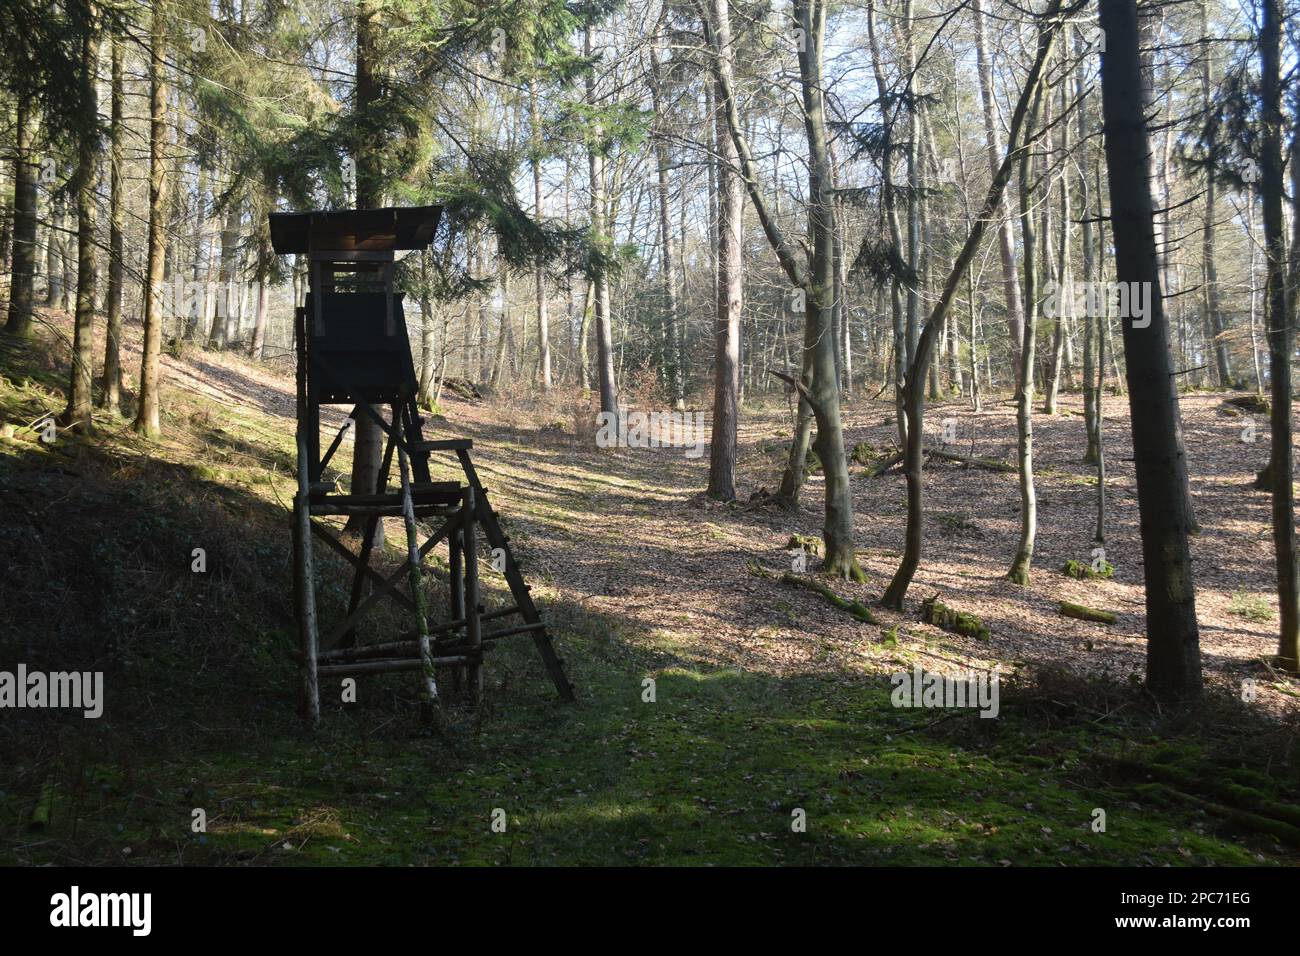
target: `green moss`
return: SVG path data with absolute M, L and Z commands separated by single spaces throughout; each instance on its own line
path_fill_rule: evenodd
M 1088 607 L 1083 605 L 1061 601 L 1058 606 L 1058 613 L 1064 616 L 1076 619 L 1105 624 L 1114 624 L 1117 618 L 1117 613 Z
M 855 463 L 865 466 L 871 466 L 881 457 L 881 453 L 870 442 L 858 442 L 853 446 L 851 454 L 851 460 Z
M 782 577 L 783 582 L 818 593 L 833 606 L 868 624 L 877 624 L 876 619 L 872 611 L 858 601 L 841 597 L 824 584 L 812 577 L 786 572 Z
M 922 621 L 934 625 L 951 632 L 986 641 L 990 635 L 989 630 L 977 616 L 956 610 L 938 601 L 938 595 L 934 595 L 922 602 Z
M 801 549 L 810 555 L 817 556 L 822 554 L 822 540 L 815 536 L 792 534 L 784 548 L 788 551 Z
M 1229 602 L 1228 612 L 1254 622 L 1261 623 L 1272 621 L 1274 617 L 1274 613 L 1267 598 L 1261 595 L 1249 593 L 1243 590 L 1237 590 Z
M 1066 575 L 1081 580 L 1088 580 L 1100 578 L 1105 579 L 1112 578 L 1114 571 L 1114 566 L 1102 558 L 1099 568 L 1094 569 L 1093 563 L 1068 559 L 1061 570 Z

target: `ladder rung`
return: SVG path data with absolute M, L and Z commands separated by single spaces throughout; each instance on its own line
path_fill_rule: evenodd
M 442 439 L 415 442 L 411 446 L 413 450 L 419 451 L 469 450 L 473 444 L 471 439 Z
M 519 634 L 540 631 L 545 629 L 545 624 L 540 622 L 523 625 L 499 631 L 487 633 L 482 636 L 482 640 L 485 642 Z
M 412 481 L 411 486 L 412 492 L 417 496 L 422 492 L 426 491 L 447 492 L 454 492 L 458 494 L 462 491 L 463 487 L 459 482 L 453 481 L 432 481 L 426 482 Z
M 376 505 L 338 504 L 329 501 L 311 502 L 310 514 L 314 516 L 328 516 L 335 515 L 342 516 L 401 517 L 404 513 L 401 503 Z M 417 518 L 454 513 L 454 503 L 415 503 L 414 510 Z
M 418 670 L 422 669 L 424 663 L 420 657 L 399 659 L 367 661 L 319 666 L 317 672 L 319 678 L 354 676 L 382 673 Z M 431 658 L 430 663 L 434 666 L 452 666 L 478 662 L 478 655 L 471 654 L 466 651 L 455 655 Z

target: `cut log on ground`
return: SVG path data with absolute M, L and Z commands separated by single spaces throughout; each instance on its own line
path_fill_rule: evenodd
M 990 635 L 989 630 L 978 617 L 966 612 L 962 612 L 941 603 L 937 594 L 922 602 L 922 621 L 937 626 L 947 631 L 986 641 Z
M 1002 473 L 1015 472 L 1015 467 L 1009 463 L 998 459 L 965 456 L 936 449 L 925 449 L 923 455 L 927 457 Z M 899 451 L 882 460 L 868 472 L 868 477 L 878 477 L 901 463 L 905 454 Z
M 837 594 L 827 586 L 811 577 L 798 575 L 792 572 L 785 572 L 782 576 L 783 582 L 811 591 L 818 594 L 835 607 L 868 624 L 878 624 L 873 614 L 869 609 L 856 600 L 846 599 Z
M 1082 605 L 1061 601 L 1058 608 L 1059 613 L 1067 617 L 1098 623 L 1109 624 L 1114 624 L 1118 615 L 1114 612 L 1091 608 Z

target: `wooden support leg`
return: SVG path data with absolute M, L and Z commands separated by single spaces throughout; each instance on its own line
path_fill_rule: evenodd
M 476 707 L 481 703 L 483 686 L 481 657 L 482 649 L 480 618 L 481 611 L 480 602 L 475 518 L 476 506 L 475 489 L 467 485 L 462 508 L 462 526 L 465 572 L 465 592 L 464 596 L 467 644 L 473 660 L 467 667 L 467 680 L 471 703 Z
M 308 469 L 308 441 L 300 429 L 297 440 L 299 489 L 294 504 L 296 555 L 295 592 L 302 660 L 302 700 L 303 712 L 310 725 L 314 727 L 319 723 L 320 712 L 317 665 L 318 643 L 314 586 Z
M 475 493 L 476 520 L 482 528 L 489 548 L 502 548 L 506 558 L 505 575 L 520 614 L 528 625 L 541 625 L 541 617 L 532 599 L 527 585 L 509 547 L 508 538 L 503 532 L 470 458 L 467 448 L 456 447 L 456 452 L 470 487 Z M 564 672 L 563 665 L 554 648 L 544 626 L 537 626 L 529 631 L 546 668 L 563 700 L 575 701 L 574 690 Z
M 449 568 L 450 612 L 452 621 L 459 621 L 463 619 L 465 606 L 462 550 L 463 530 L 463 521 L 448 535 L 449 549 Z M 463 666 L 452 669 L 453 691 L 457 697 L 464 693 L 465 674 Z
M 408 570 L 411 595 L 416 607 L 416 625 L 419 655 L 423 665 L 421 671 L 426 718 L 431 722 L 437 719 L 438 690 L 436 685 L 432 649 L 424 606 L 422 577 L 421 573 L 422 555 L 418 543 L 407 456 L 402 438 L 402 428 L 400 416 L 395 416 L 396 441 L 398 447 L 399 467 L 408 554 Z

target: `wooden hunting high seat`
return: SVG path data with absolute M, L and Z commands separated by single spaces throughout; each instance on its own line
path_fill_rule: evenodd
M 530 634 L 561 697 L 572 700 L 573 691 L 471 460 L 469 439 L 424 440 L 417 399 L 418 389 L 400 292 L 394 290 L 394 251 L 424 249 L 437 230 L 442 208 L 433 207 L 270 214 L 270 231 L 275 252 L 309 256 L 309 293 L 295 314 L 299 492 L 295 499 L 295 588 L 300 633 L 304 711 L 312 723 L 319 719 L 319 680 L 402 670 L 418 670 L 426 704 L 438 702 L 437 670 L 450 671 L 454 688 L 467 690 L 471 702 L 478 702 L 482 687 L 481 656 L 492 641 L 517 634 Z M 375 422 L 388 438 L 375 486 L 341 493 L 323 474 L 354 420 L 363 416 Z M 354 567 L 348 613 L 321 638 L 318 632 L 312 550 L 314 536 Z M 449 546 L 450 620 L 433 625 L 423 605 L 423 557 L 444 539 Z M 384 597 L 413 613 L 416 628 L 394 641 L 358 645 L 356 625 Z M 387 578 L 370 565 L 380 519 L 401 516 L 406 529 L 407 561 Z M 503 572 L 515 604 L 488 614 L 480 603 L 477 536 L 481 533 L 492 550 L 494 567 Z M 321 405 L 352 405 L 354 410 L 322 456 L 320 434 Z M 362 542 L 356 555 L 317 516 L 363 518 Z M 431 481 L 428 461 L 434 452 L 455 452 L 466 481 Z M 523 623 L 484 633 L 482 623 L 518 615 Z M 420 545 L 417 520 L 431 520 L 437 530 Z M 399 463 L 399 488 L 389 491 L 388 482 L 395 452 Z M 399 590 L 404 577 L 409 594 Z

